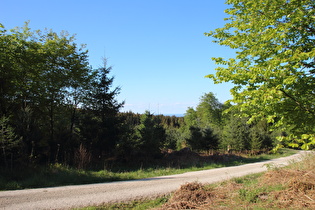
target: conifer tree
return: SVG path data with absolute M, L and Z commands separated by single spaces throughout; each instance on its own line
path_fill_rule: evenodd
M 104 67 L 94 70 L 94 78 L 92 82 L 89 90 L 86 97 L 85 106 L 85 116 L 81 129 L 86 140 L 91 142 L 88 144 L 92 144 L 94 149 L 97 150 L 97 154 L 107 154 L 112 153 L 115 146 L 119 139 L 120 131 L 120 125 L 121 121 L 118 115 L 120 108 L 123 106 L 124 102 L 120 102 L 120 103 L 116 100 L 116 96 L 121 92 L 119 87 L 112 89 L 114 78 L 109 76 L 112 68 L 107 66 L 107 59 L 104 59 Z

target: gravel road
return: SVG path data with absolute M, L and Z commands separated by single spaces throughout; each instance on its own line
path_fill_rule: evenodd
M 274 164 L 277 166 L 283 166 L 287 165 L 293 161 L 299 161 L 308 152 L 302 151 L 297 154 L 291 156 L 262 162 L 254 163 L 238 166 L 213 169 L 195 172 L 189 172 L 181 174 L 157 177 L 131 181 L 125 181 L 97 184 L 80 185 L 59 187 L 9 191 L 0 191 L 0 209 L 33 209 L 67 209 L 104 204 L 105 203 L 127 201 L 144 198 L 150 198 L 169 193 L 178 189 L 183 184 L 196 181 L 203 183 L 213 183 L 254 173 L 262 172 L 267 170 L 266 164 Z

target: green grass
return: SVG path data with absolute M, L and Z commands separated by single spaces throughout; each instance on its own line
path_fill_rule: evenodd
M 234 166 L 277 158 L 294 154 L 295 150 L 282 149 L 280 153 L 274 154 L 264 154 L 256 156 L 245 157 L 237 156 L 232 156 L 229 160 L 210 162 L 201 162 L 196 164 L 195 161 L 190 164 L 188 162 L 178 167 L 174 167 L 159 165 L 138 166 L 130 167 L 119 166 L 113 167 L 109 170 L 92 171 L 84 170 L 79 170 L 58 164 L 51 165 L 48 167 L 39 167 L 23 169 L 7 170 L 1 170 L 0 179 L 0 190 L 11 190 L 31 188 L 48 187 L 68 185 L 73 185 L 95 183 L 99 183 L 116 181 L 141 179 L 159 176 L 178 174 L 193 171 L 203 170 L 229 166 Z
M 274 183 L 274 185 L 269 186 L 263 185 L 265 186 L 259 186 L 259 178 L 265 173 L 259 173 L 257 174 L 249 175 L 241 178 L 232 180 L 243 185 L 243 188 L 242 188 L 238 191 L 239 197 L 242 201 L 245 201 L 249 203 L 256 203 L 260 201 L 259 199 L 259 195 L 268 194 L 269 192 L 281 190 L 285 188 L 280 184 Z

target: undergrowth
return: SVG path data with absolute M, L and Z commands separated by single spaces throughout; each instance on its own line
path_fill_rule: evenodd
M 5 170 L 1 169 L 0 178 L 0 190 L 12 190 L 29 188 L 48 187 L 67 185 L 71 185 L 117 181 L 124 180 L 132 180 L 167 175 L 178 174 L 191 171 L 195 171 L 222 167 L 239 165 L 247 163 L 257 162 L 290 155 L 296 152 L 292 150 L 283 150 L 277 154 L 264 154 L 253 156 L 244 154 L 236 155 L 228 155 L 224 154 L 208 155 L 199 154 L 191 152 L 187 153 L 171 153 L 163 159 L 151 164 L 150 163 L 130 166 L 119 165 L 113 166 L 104 170 L 95 171 L 91 170 L 79 170 L 60 164 L 53 164 L 46 167 L 37 167 L 21 168 L 10 170 Z

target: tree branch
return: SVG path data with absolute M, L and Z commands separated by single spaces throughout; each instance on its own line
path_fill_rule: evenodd
M 287 97 L 294 101 L 299 107 L 308 112 L 312 114 L 313 116 L 315 113 L 313 110 L 311 110 L 307 107 L 302 104 L 292 96 L 287 93 L 284 89 L 280 88 L 280 91 Z

